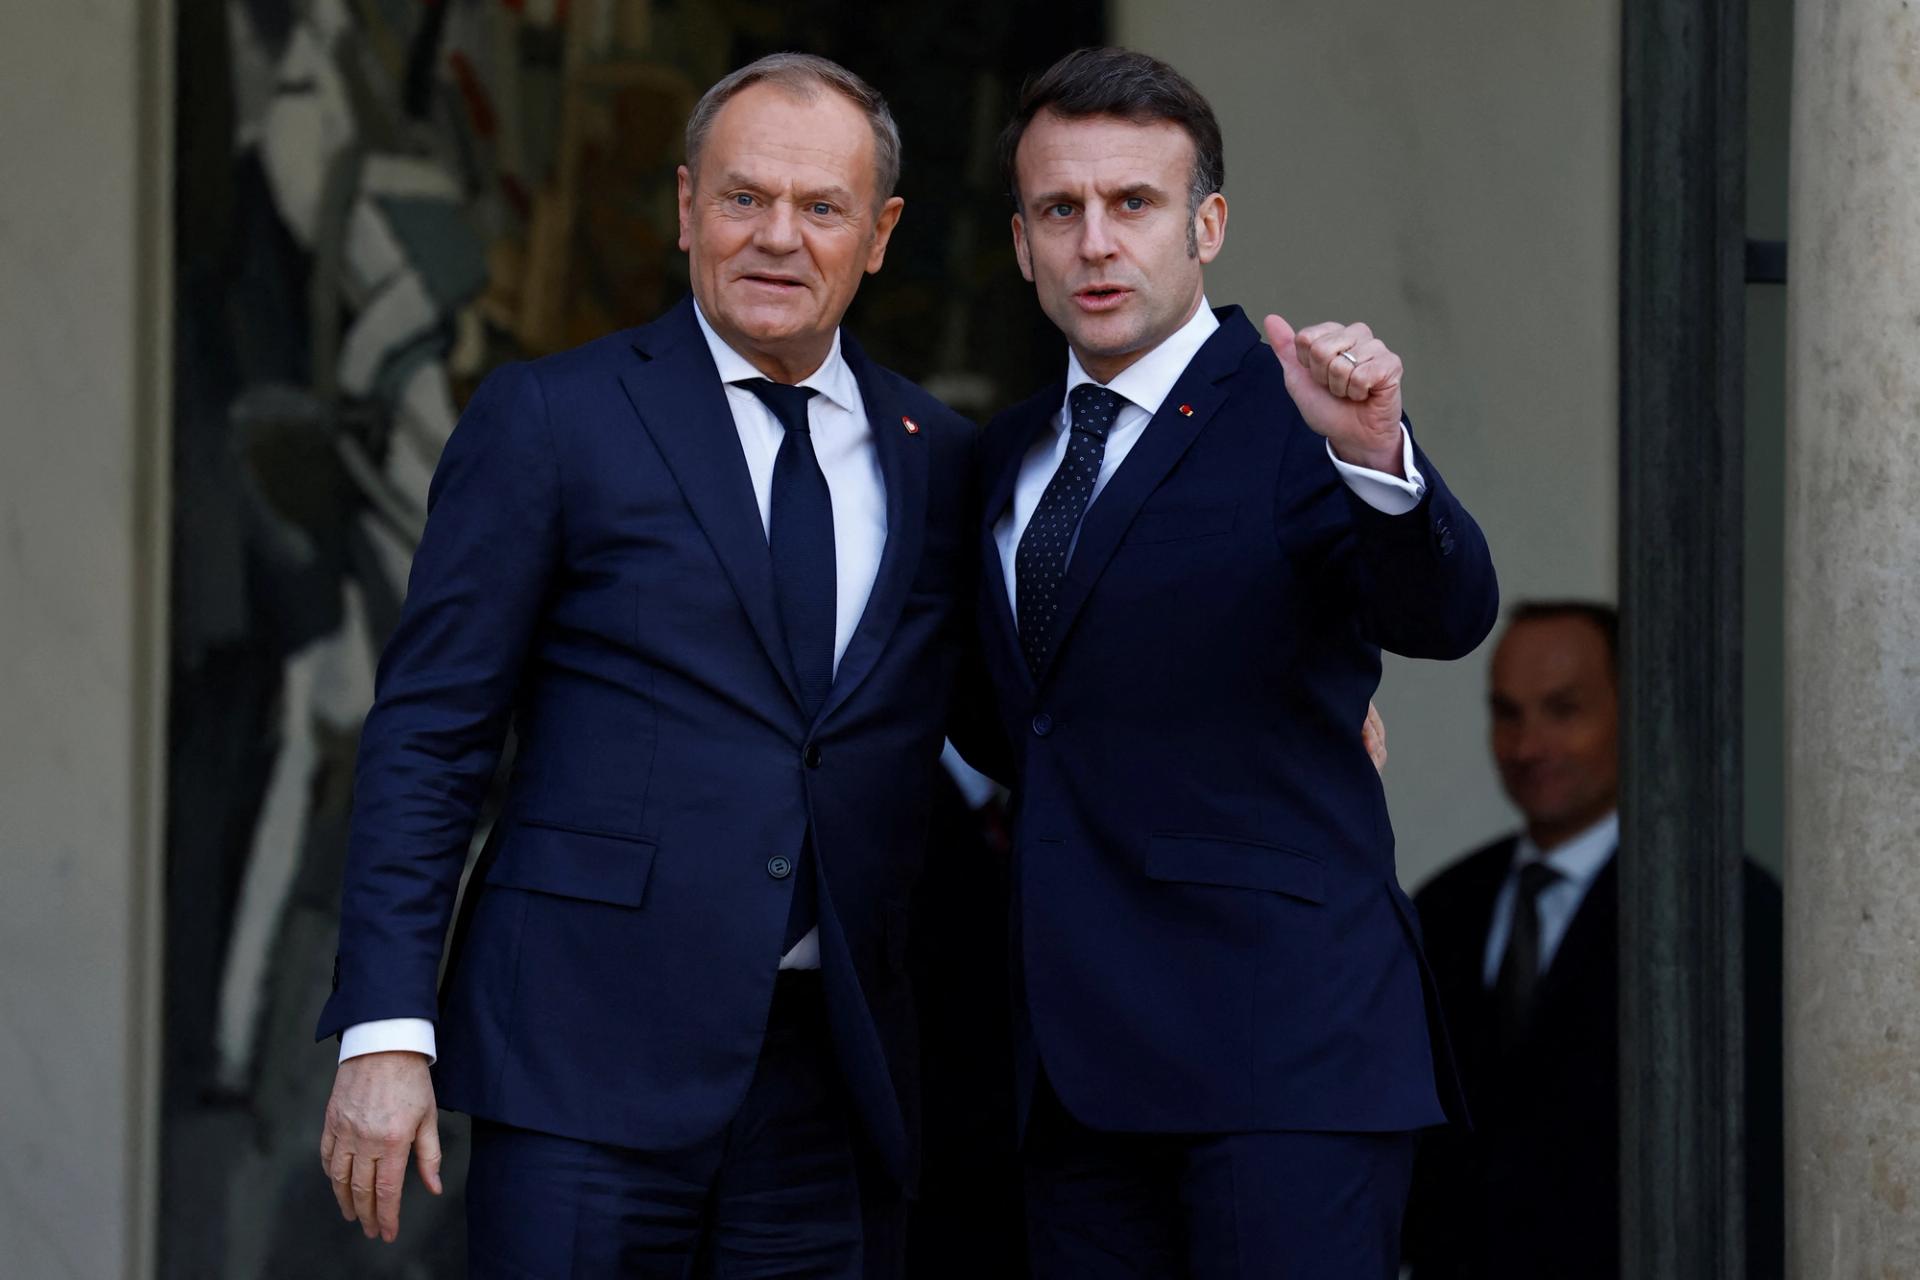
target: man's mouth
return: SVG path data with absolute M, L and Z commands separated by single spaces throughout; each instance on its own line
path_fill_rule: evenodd
M 804 282 L 794 277 L 770 273 L 749 273 L 742 276 L 742 280 L 750 284 L 776 291 L 798 290 L 805 287 Z
M 1113 309 L 1128 299 L 1133 291 L 1122 286 L 1109 284 L 1098 284 L 1077 290 L 1073 296 L 1077 305 L 1084 311 L 1095 312 Z

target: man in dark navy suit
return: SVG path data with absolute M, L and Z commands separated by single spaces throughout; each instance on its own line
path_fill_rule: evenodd
M 1265 323 L 1270 346 L 1237 307 L 1209 308 L 1202 275 L 1225 241 L 1221 134 L 1206 100 L 1170 67 L 1135 52 L 1097 48 L 1073 53 L 1028 87 L 1005 139 L 1017 258 L 1070 348 L 1065 378 L 992 422 L 983 441 L 981 640 L 1014 756 L 1015 1029 L 1033 1271 L 1037 1277 L 1306 1277 L 1335 1280 L 1394 1276 L 1415 1132 L 1458 1111 L 1410 904 L 1398 887 L 1381 784 L 1353 727 L 1362 720 L 1386 648 L 1414 657 L 1459 658 L 1483 640 L 1498 610 L 1493 570 L 1481 533 L 1408 433 L 1400 407 L 1401 360 L 1364 325 Z
M 864 274 L 878 270 L 900 212 L 898 135 L 883 100 L 855 76 L 822 59 L 780 54 L 727 77 L 706 94 L 691 117 L 678 203 L 694 296 L 652 324 L 489 377 L 444 451 L 406 601 L 363 735 L 335 985 L 317 1030 L 343 1039 L 320 1151 L 344 1216 L 392 1240 L 410 1148 L 429 1187 L 438 1191 L 437 1105 L 475 1117 L 468 1234 L 474 1276 L 818 1276 L 884 1274 L 900 1249 L 896 1213 L 913 1172 L 916 1044 L 905 976 L 905 924 L 936 780 L 962 604 L 971 598 L 973 438 L 967 424 L 908 382 L 868 361 L 839 323 Z M 503 812 L 468 890 L 468 911 L 439 996 L 435 980 L 468 841 L 511 720 L 518 746 Z
M 1422 1139 L 1404 1239 L 1415 1280 L 1612 1280 L 1620 1274 L 1618 955 L 1619 731 L 1616 661 L 1618 618 L 1610 605 L 1566 600 L 1517 607 L 1494 653 L 1489 675 L 1490 741 L 1503 786 L 1525 821 L 1525 828 L 1460 859 L 1423 886 L 1416 898 L 1474 1123 L 1472 1129 L 1430 1133 Z M 1781 949 L 1782 903 L 1777 883 L 1749 862 L 1743 895 L 1746 950 L 1748 1274 L 1758 1280 L 1781 1275 L 1783 1213 Z

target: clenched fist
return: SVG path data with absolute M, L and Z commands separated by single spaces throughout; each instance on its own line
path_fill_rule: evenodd
M 1328 440 L 1335 454 L 1345 463 L 1404 477 L 1401 425 L 1402 411 L 1401 382 L 1405 370 L 1401 360 L 1363 324 L 1320 323 L 1295 332 L 1283 317 L 1269 314 L 1265 319 L 1265 333 L 1282 366 L 1288 391 L 1309 427 Z

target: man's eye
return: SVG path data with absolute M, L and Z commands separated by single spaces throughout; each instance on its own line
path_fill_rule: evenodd
M 824 202 L 815 202 L 810 207 L 812 213 L 822 217 L 831 216 L 835 211 L 833 206 Z
M 1146 201 L 1140 197 L 1129 197 L 1124 202 L 1124 208 L 1130 211 L 1138 211 L 1143 210 L 1146 206 Z
M 754 197 L 747 193 L 738 193 L 732 197 L 734 205 L 742 208 L 751 207 L 754 203 Z
M 1063 203 L 1057 203 L 1046 210 L 1051 217 L 1061 218 L 1071 216 L 1074 207 L 1069 204 Z

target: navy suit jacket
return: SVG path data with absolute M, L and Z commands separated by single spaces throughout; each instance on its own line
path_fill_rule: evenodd
M 1066 576 L 1055 657 L 1035 678 L 1022 658 L 991 529 L 1008 505 L 1023 455 L 1063 402 L 1061 383 L 996 418 L 985 433 L 980 622 L 984 654 L 1013 751 L 1018 811 L 1015 857 L 1016 1040 L 1025 1101 L 1040 1065 L 1067 1108 L 1086 1125 L 1119 1132 L 1402 1131 L 1439 1122 L 1458 1102 L 1411 905 L 1397 883 L 1383 790 L 1359 734 L 1384 647 L 1411 657 L 1459 658 L 1485 638 L 1498 610 L 1494 575 L 1482 534 L 1423 455 L 1428 494 L 1411 514 L 1387 517 L 1350 493 L 1286 392 L 1279 363 L 1238 308 L 1230 308 L 1086 515 Z
M 437 1021 L 441 1105 L 538 1131 L 641 1148 L 682 1147 L 718 1133 L 737 1108 L 756 1067 L 795 882 L 769 863 L 817 849 L 821 945 L 834 1042 L 865 1128 L 900 1177 L 911 1172 L 916 1045 L 904 967 L 906 914 L 925 836 L 965 601 L 972 594 L 973 430 L 964 420 L 842 339 L 872 426 L 886 492 L 887 542 L 871 596 L 818 717 L 805 718 L 777 620 L 766 536 L 719 376 L 687 300 L 657 322 L 488 377 L 445 446 L 401 621 L 382 658 L 375 704 L 363 731 L 334 991 L 318 1023 L 323 1037 L 365 1020 L 413 1016 Z M 518 740 L 503 810 L 469 890 L 463 926 L 438 997 L 435 982 L 465 854 L 510 722 Z

